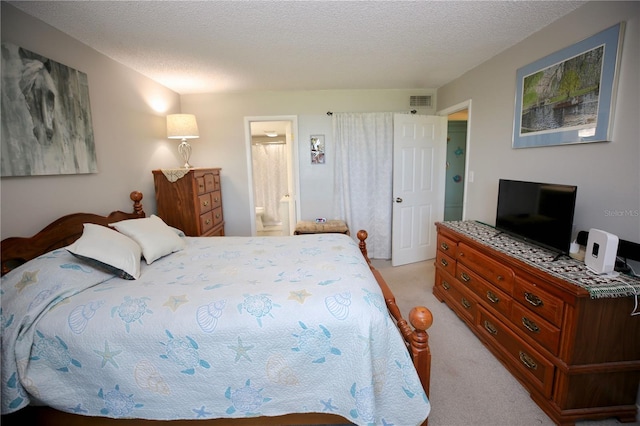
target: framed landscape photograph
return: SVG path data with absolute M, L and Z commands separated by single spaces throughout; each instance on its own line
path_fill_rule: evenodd
M 513 139 L 512 144 L 513 148 L 523 148 L 582 143 L 610 141 L 611 137 L 620 53 L 625 23 L 620 23 L 571 46 L 561 50 L 517 70 Z

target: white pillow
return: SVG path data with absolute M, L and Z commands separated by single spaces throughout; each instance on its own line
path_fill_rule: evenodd
M 156 260 L 164 256 L 185 248 L 185 241 L 177 235 L 175 231 L 165 223 L 162 219 L 155 215 L 152 215 L 148 218 L 126 220 L 109 224 L 123 234 L 129 237 L 139 244 L 147 264 L 150 264 Z
M 125 279 L 137 279 L 140 275 L 140 268 L 141 248 L 136 242 L 126 236 L 104 226 L 88 223 L 84 223 L 82 236 L 77 240 L 66 248 L 70 253 L 92 265 L 106 270 L 111 273 Z

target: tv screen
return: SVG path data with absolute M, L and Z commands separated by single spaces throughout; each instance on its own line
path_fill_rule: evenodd
M 561 253 L 568 253 L 571 241 L 575 206 L 577 190 L 577 186 L 500 179 L 499 184 L 496 220 L 496 228 L 517 237 Z

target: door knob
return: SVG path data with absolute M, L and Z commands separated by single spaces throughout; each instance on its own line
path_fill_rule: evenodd
M 395 202 L 400 203 L 404 202 L 403 201 L 403 199 L 399 197 L 398 196 L 395 200 Z

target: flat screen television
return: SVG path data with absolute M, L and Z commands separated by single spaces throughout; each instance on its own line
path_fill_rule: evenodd
M 563 254 L 569 253 L 572 234 L 577 188 L 576 186 L 500 179 L 499 184 L 496 220 L 496 229 L 502 231 L 519 238 Z

